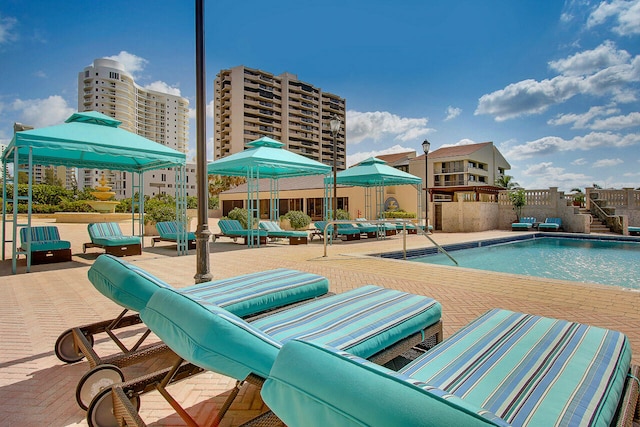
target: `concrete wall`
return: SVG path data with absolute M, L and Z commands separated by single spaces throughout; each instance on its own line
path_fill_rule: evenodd
M 457 202 L 442 203 L 442 232 L 471 232 L 498 229 L 499 209 L 498 204 L 490 202 L 466 202 L 461 200 Z

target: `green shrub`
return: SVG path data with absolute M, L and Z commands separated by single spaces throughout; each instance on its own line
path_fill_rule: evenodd
M 208 201 L 208 209 L 217 209 L 219 206 L 219 200 L 218 196 L 209 196 Z
M 350 219 L 350 215 L 348 211 L 341 209 L 337 209 L 336 219 L 339 220 L 348 220 Z
M 281 217 L 288 220 L 292 228 L 297 229 L 295 230 L 302 229 L 306 229 L 311 222 L 311 217 L 301 211 L 291 210 Z
M 407 219 L 416 218 L 416 214 L 411 212 L 407 212 L 403 210 L 396 210 L 394 211 L 385 211 L 383 214 L 385 218 L 394 218 Z
M 165 197 L 154 196 L 154 197 L 145 202 L 145 213 L 144 220 L 145 224 L 155 223 L 159 222 L 172 221 L 176 220 L 176 210 L 175 201 L 172 202 Z
M 248 229 L 247 224 L 247 218 L 248 214 L 247 209 L 243 208 L 237 208 L 237 207 L 230 211 L 227 217 L 228 219 L 235 220 L 239 221 L 244 229 Z M 253 217 L 253 224 L 254 228 L 257 227 L 259 220 Z
M 66 200 L 61 203 L 60 207 L 60 211 L 65 212 L 96 212 L 89 204 L 82 200 L 72 201 Z

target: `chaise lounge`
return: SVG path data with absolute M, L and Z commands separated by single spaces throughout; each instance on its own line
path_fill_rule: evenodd
M 218 413 L 213 424 L 221 420 L 245 381 L 260 386 L 269 373 L 282 344 L 293 339 L 303 339 L 348 350 L 353 353 L 383 364 L 428 338 L 436 342 L 441 338 L 441 305 L 433 299 L 370 285 L 320 299 L 262 317 L 249 323 L 223 309 L 196 298 L 190 298 L 168 289 L 158 289 L 140 314 L 146 325 L 183 359 L 197 366 L 237 379 L 238 384 Z M 196 424 L 184 410 L 178 412 L 190 426 Z M 129 382 L 120 386 L 124 393 L 119 396 L 128 396 Z M 123 406 L 116 404 L 116 409 Z
M 538 220 L 534 217 L 521 217 L 517 223 L 512 223 L 512 231 L 527 231 L 531 230 L 533 226 L 537 221 Z
M 104 223 L 90 223 L 87 227 L 91 242 L 83 244 L 83 253 L 86 253 L 86 249 L 96 247 L 103 248 L 107 254 L 118 256 L 140 255 L 142 253 L 141 244 L 141 238 L 138 236 L 125 236 L 122 232 L 118 223 L 112 222 L 106 222 Z
M 349 224 L 344 223 L 342 224 L 337 224 L 336 231 L 337 236 L 341 238 L 344 237 L 348 241 L 356 240 L 360 240 L 361 230 Z M 313 225 L 317 228 L 311 236 L 317 235 L 323 238 L 325 229 L 327 230 L 327 234 L 331 240 L 333 233 L 333 226 L 326 221 L 316 221 Z
M 396 372 L 373 364 L 351 354 L 311 342 L 289 341 L 280 351 L 261 392 L 266 405 L 288 426 L 415 426 L 631 426 L 638 403 L 638 367 L 631 365 L 631 349 L 625 336 L 618 332 L 567 321 L 496 309 L 488 312 L 452 336 Z
M 308 236 L 305 231 L 289 230 L 283 230 L 277 222 L 273 221 L 262 221 L 259 223 L 259 227 L 267 232 L 269 238 L 287 238 L 290 245 L 307 244 L 308 242 Z
M 121 368 L 171 353 L 162 342 L 140 347 L 151 331 L 146 330 L 131 348 L 127 348 L 115 334 L 126 328 L 140 325 L 142 321 L 139 314 L 155 291 L 161 288 L 173 289 L 170 285 L 135 265 L 110 255 L 100 255 L 88 271 L 88 278 L 98 291 L 124 309 L 117 318 L 69 329 L 61 334 L 55 345 L 55 352 L 59 359 L 68 363 L 74 363 L 86 356 L 90 367 L 77 384 L 76 397 L 81 408 L 88 409 L 97 391 L 95 384 L 103 386 L 125 380 Z M 241 317 L 248 317 L 321 296 L 328 292 L 329 284 L 325 277 L 296 270 L 281 268 L 188 286 L 175 290 L 185 295 L 197 297 L 211 304 L 218 305 Z M 105 332 L 121 349 L 120 353 L 100 357 L 93 347 L 94 336 Z
M 179 233 L 184 233 L 182 224 L 177 221 L 156 222 L 156 229 L 159 235 L 152 238 L 152 248 L 158 242 L 165 241 L 177 243 Z M 196 237 L 194 232 L 186 232 L 186 239 L 188 243 L 188 250 L 196 249 Z
M 538 230 L 541 231 L 558 231 L 562 226 L 562 222 L 561 218 L 546 218 L 544 223 L 540 223 L 538 226 Z
M 213 235 L 214 242 L 219 237 L 227 237 L 231 238 L 235 241 L 239 238 L 244 238 L 244 243 L 246 246 L 251 235 L 259 239 L 260 244 L 266 244 L 268 235 L 267 231 L 260 229 L 249 230 L 242 227 L 242 224 L 237 220 L 219 220 L 218 225 L 222 233 Z
M 28 240 L 29 236 L 28 232 L 29 228 L 25 227 L 20 229 L 20 238 L 21 242 L 20 251 L 25 254 L 30 251 L 32 264 L 71 261 L 72 257 L 69 241 L 61 240 L 59 233 L 58 228 L 54 226 L 35 226 L 30 228 L 31 232 L 31 236 L 30 247 Z
M 628 226 L 628 231 L 630 235 L 639 236 L 640 236 L 640 227 Z

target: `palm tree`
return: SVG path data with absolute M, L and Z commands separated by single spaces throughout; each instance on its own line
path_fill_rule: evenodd
M 513 180 L 513 176 L 507 175 L 503 175 L 495 181 L 495 185 L 506 189 L 509 190 L 515 189 L 520 187 L 518 183 L 514 181 Z
M 212 196 L 216 196 L 222 192 L 238 186 L 246 182 L 246 178 L 244 177 L 225 176 L 215 175 L 208 175 L 208 184 L 209 194 Z

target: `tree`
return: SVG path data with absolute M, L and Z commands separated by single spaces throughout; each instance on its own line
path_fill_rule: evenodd
M 44 184 L 55 186 L 59 186 L 62 187 L 63 185 L 62 181 L 55 175 L 55 171 L 56 170 L 51 167 L 47 167 L 44 171 Z
M 208 188 L 210 196 L 217 196 L 222 192 L 238 186 L 246 182 L 246 178 L 244 177 L 223 176 L 217 175 L 208 175 Z
M 520 188 L 516 190 L 509 193 L 509 198 L 512 204 L 517 216 L 517 220 L 519 221 L 521 217 L 523 208 L 526 204 L 526 194 L 524 189 Z
M 509 175 L 503 175 L 495 181 L 495 185 L 504 188 L 508 190 L 514 189 L 519 187 L 519 184 L 517 182 L 513 181 L 513 177 Z

